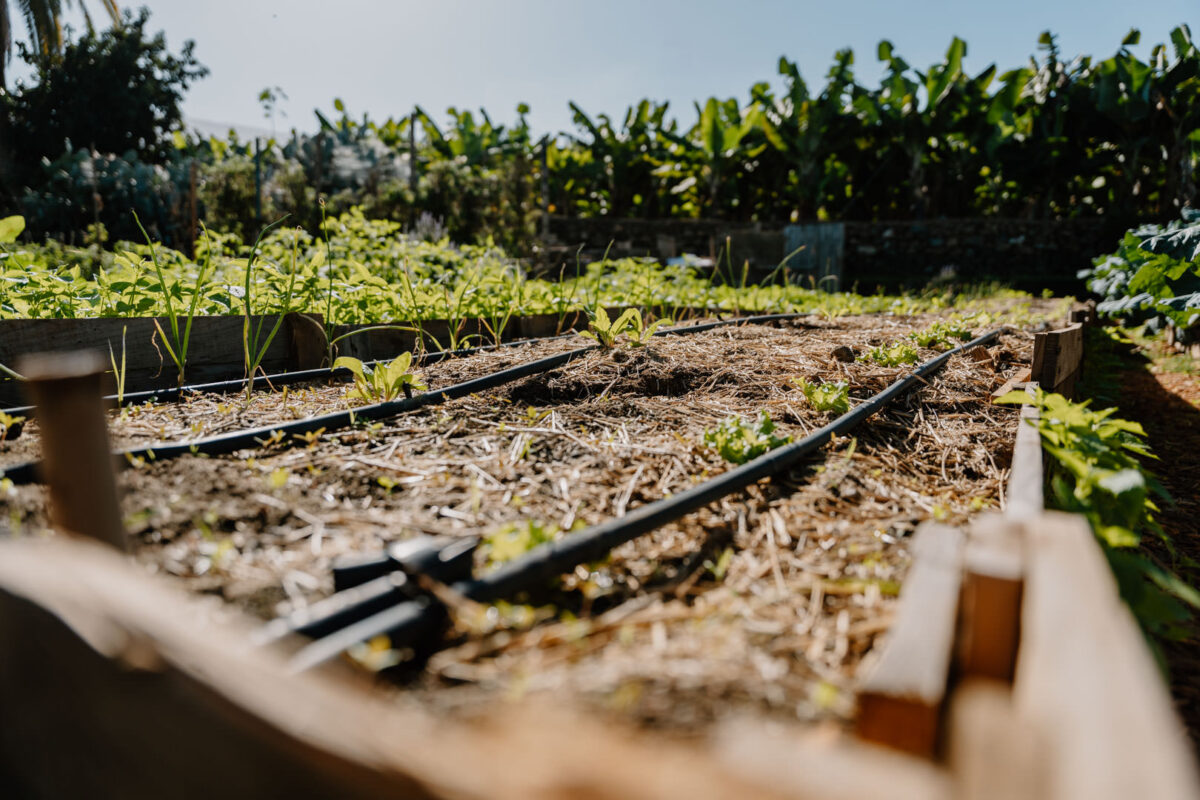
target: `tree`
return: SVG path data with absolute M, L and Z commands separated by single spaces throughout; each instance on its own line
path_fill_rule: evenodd
M 169 52 L 162 32 L 150 38 L 145 31 L 150 13 L 144 8 L 135 16 L 126 11 L 122 25 L 99 33 L 89 32 L 77 41 L 66 44 L 60 57 L 47 57 L 23 47 L 21 56 L 37 69 L 38 83 L 28 87 L 18 84 L 7 100 L 11 146 L 16 163 L 36 165 L 43 157 L 57 158 L 71 146 L 89 148 L 106 153 L 123 154 L 133 150 L 141 159 L 155 164 L 164 161 L 171 151 L 170 134 L 182 126 L 180 103 L 188 85 L 209 71 L 193 57 L 194 42 L 186 41 L 178 57 Z
M 13 5 L 24 19 L 32 50 L 43 58 L 50 59 L 60 56 L 63 49 L 61 14 L 64 6 L 69 8 L 76 4 L 74 0 L 32 0 L 0 0 L 0 47 L 4 51 L 0 58 L 0 94 L 6 88 L 5 68 L 11 59 L 13 42 L 12 27 Z M 101 4 L 115 27 L 120 25 L 120 13 L 115 0 L 101 0 Z M 78 4 L 84 15 L 85 23 L 89 32 L 94 32 L 93 21 L 83 0 L 78 0 Z

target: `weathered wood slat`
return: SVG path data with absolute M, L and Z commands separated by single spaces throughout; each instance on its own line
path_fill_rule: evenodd
M 1073 394 L 1075 384 L 1081 372 L 1083 349 L 1083 326 L 1078 322 L 1063 329 L 1035 334 L 1033 362 L 1031 368 L 1031 378 L 1047 392 L 1059 393 L 1069 397 Z
M 173 386 L 177 383 L 177 370 L 155 325 L 156 321 L 170 337 L 167 318 L 96 318 L 92 319 L 25 319 L 0 321 L 0 364 L 11 366 L 22 356 L 30 353 L 82 350 L 98 350 L 108 361 L 110 345 L 119 365 L 124 352 L 126 374 L 124 390 L 130 392 Z M 235 379 L 244 375 L 243 316 L 207 316 L 194 318 L 189 341 L 186 370 L 188 382 Z M 265 354 L 260 368 L 268 372 L 318 368 L 325 358 L 322 322 L 319 315 L 289 314 Z M 18 382 L 0 382 L 0 405 L 17 405 L 25 401 Z M 252 326 L 262 325 L 261 341 L 265 341 L 277 317 L 251 317 Z M 110 374 L 108 392 L 116 389 Z M 186 321 L 180 319 L 181 335 Z
M 964 543 L 960 530 L 936 523 L 924 523 L 914 535 L 912 564 L 903 585 L 897 617 L 875 661 L 864 666 L 866 674 L 860 685 L 857 733 L 861 738 L 921 756 L 933 757 L 938 744 L 939 718 L 953 656 Z
M 1044 764 L 1036 738 L 1016 713 L 1009 688 L 1005 684 L 982 680 L 969 680 L 956 689 L 949 708 L 949 729 L 948 762 L 955 800 L 1030 800 L 1041 797 L 1040 786 Z
M 1035 425 L 1039 419 L 1038 408 L 1031 406 L 1022 406 L 1019 418 L 1009 479 L 1006 492 L 1005 513 L 1010 519 L 1019 520 L 1033 519 L 1041 515 L 1045 507 L 1044 488 L 1045 483 L 1041 437 Z
M 977 518 L 969 529 L 965 553 L 958 644 L 958 674 L 964 678 L 982 678 L 1012 683 L 1020 640 L 1020 615 L 1024 578 L 1022 531 L 1020 524 L 996 515 L 988 515 Z
M 1056 800 L 1097 800 L 1139 798 L 1182 800 L 1200 797 L 1200 780 L 1186 735 L 1174 713 L 1167 687 L 1128 608 L 1121 602 L 1112 572 L 1084 517 L 1050 512 L 1026 526 L 1029 560 L 1022 624 L 1022 641 L 1013 693 L 1021 716 L 1036 726 L 1050 766 L 1047 796 Z
M 440 720 L 394 704 L 394 698 L 342 673 L 289 675 L 276 653 L 248 647 L 249 623 L 145 574 L 111 549 L 87 541 L 59 540 L 0 540 L 0 710 L 0 786 L 16 797 L 170 798 L 262 798 L 266 797 L 555 799 L 580 796 L 602 800 L 686 797 L 742 798 L 821 797 L 792 787 L 782 788 L 730 774 L 705 748 L 668 742 L 560 709 L 504 707 L 469 723 Z

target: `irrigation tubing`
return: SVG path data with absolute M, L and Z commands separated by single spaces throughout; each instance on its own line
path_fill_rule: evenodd
M 308 434 L 346 429 L 359 421 L 377 421 L 392 418 L 414 410 L 493 389 L 516 380 L 552 370 L 599 348 L 599 346 L 589 346 L 514 366 L 470 380 L 403 399 L 376 403 L 290 422 L 273 424 L 187 441 L 162 442 L 116 452 L 114 456 L 120 460 L 164 460 L 186 455 L 219 455 L 260 447 L 268 443 L 291 447 Z M 809 314 L 795 313 L 738 318 L 656 331 L 655 336 L 688 335 L 731 325 L 758 324 L 801 318 Z M 39 482 L 40 461 L 31 461 L 0 470 L 0 475 L 19 485 Z
M 994 330 L 929 360 L 876 395 L 801 440 L 779 448 L 676 495 L 636 508 L 622 517 L 611 519 L 537 548 L 482 577 L 453 584 L 452 592 L 478 602 L 503 598 L 543 583 L 584 563 L 601 559 L 612 549 L 769 476 L 784 471 L 829 442 L 836 435 L 845 433 L 883 409 L 888 403 L 942 367 L 954 355 L 993 341 L 1001 331 Z M 403 602 L 306 645 L 293 656 L 289 667 L 296 672 L 307 670 L 333 658 L 354 645 L 385 634 L 397 649 L 414 645 L 437 621 L 444 608 L 426 599 Z

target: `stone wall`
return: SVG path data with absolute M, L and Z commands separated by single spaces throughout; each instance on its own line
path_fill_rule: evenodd
M 1018 288 L 1082 293 L 1083 285 L 1075 273 L 1091 265 L 1092 258 L 1114 250 L 1126 226 L 1101 219 L 1042 221 L 990 218 L 913 221 L 829 223 L 844 226 L 842 287 L 871 291 L 878 285 L 893 289 L 903 286 L 918 287 L 940 278 L 967 281 L 998 280 Z M 686 253 L 727 261 L 726 241 L 736 270 L 748 261 L 756 276 L 773 269 L 786 255 L 785 244 L 796 239 L 785 235 L 785 230 L 711 220 L 659 220 L 551 217 L 541 263 L 553 272 L 563 264 L 573 265 L 577 251 L 585 263 L 600 258 L 608 248 L 611 257 L 650 256 L 663 259 Z

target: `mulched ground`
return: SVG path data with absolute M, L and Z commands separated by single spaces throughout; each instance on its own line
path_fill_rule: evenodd
M 1194 362 L 1188 372 L 1163 371 L 1162 366 L 1170 361 L 1177 367 L 1180 360 L 1151 345 L 1144 355 L 1151 359 L 1149 364 L 1126 362 L 1119 376 L 1120 391 L 1118 401 L 1123 416 L 1142 423 L 1147 433 L 1151 449 L 1159 458 L 1149 465 L 1175 501 L 1164 507 L 1156 517 L 1178 550 L 1178 555 L 1200 565 L 1200 368 Z M 1189 730 L 1196 752 L 1200 756 L 1200 627 L 1186 641 L 1166 644 L 1165 650 L 1171 675 L 1171 688 L 1177 707 Z M 1199 576 L 1194 567 L 1189 574 L 1194 585 Z M 1169 564 L 1172 559 L 1167 553 L 1158 553 Z
M 988 394 L 1030 359 L 1030 336 L 1010 331 L 982 362 L 962 357 L 807 466 L 736 495 L 616 550 L 606 562 L 582 567 L 545 594 L 514 607 L 485 608 L 452 599 L 455 645 L 437 655 L 397 699 L 461 713 L 537 692 L 680 732 L 729 714 L 755 711 L 790 720 L 848 719 L 853 712 L 853 669 L 886 627 L 908 563 L 907 536 L 927 518 L 959 523 L 981 508 L 1001 506 L 1015 420 L 1012 408 L 990 406 Z M 605 520 L 693 485 L 729 467 L 701 441 L 705 431 L 730 414 L 752 417 L 765 408 L 783 433 L 799 438 L 832 418 L 809 407 L 790 378 L 849 382 L 853 401 L 867 399 L 906 371 L 832 358 L 834 347 L 864 348 L 898 339 L 931 319 L 873 316 L 720 330 L 654 341 L 648 348 L 596 352 L 557 371 L 387 422 L 324 435 L 302 447 L 146 464 L 122 472 L 123 507 L 138 559 L 149 570 L 174 574 L 193 591 L 211 595 L 266 619 L 330 593 L 329 562 L 343 553 L 370 552 L 419 532 L 470 536 L 533 520 L 565 530 Z M 261 424 L 347 407 L 344 384 L 261 394 L 245 405 L 237 397 L 205 398 L 113 416 L 114 439 L 121 445 Z M 421 371 L 435 387 L 575 345 L 557 342 L 449 362 Z M 8 496 L 8 525 L 27 534 L 46 527 L 41 487 L 15 487 Z M 0 443 L 0 464 L 36 456 L 36 422 L 16 442 Z

